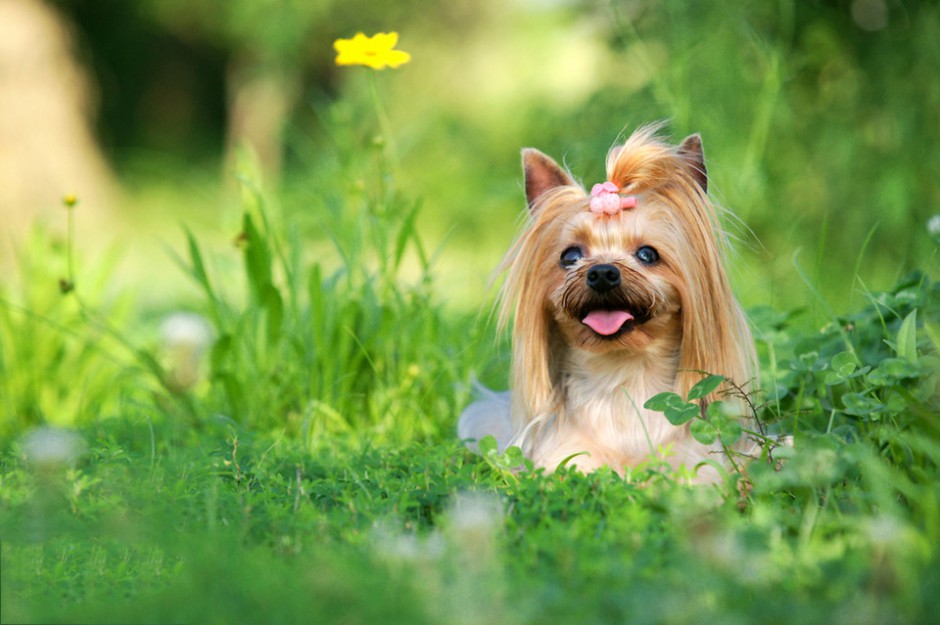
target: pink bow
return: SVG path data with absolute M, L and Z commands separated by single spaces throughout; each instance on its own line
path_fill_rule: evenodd
M 637 197 L 632 195 L 624 196 L 619 195 L 620 188 L 614 183 L 608 181 L 601 184 L 595 184 L 592 188 L 590 202 L 590 210 L 599 215 L 605 214 L 614 215 L 625 209 L 635 208 L 638 203 Z

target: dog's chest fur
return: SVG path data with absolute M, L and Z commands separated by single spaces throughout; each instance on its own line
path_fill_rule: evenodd
M 662 341 L 640 354 L 626 354 L 619 352 L 600 354 L 571 350 L 565 356 L 561 374 L 562 404 L 554 419 L 554 427 L 543 428 L 531 446 L 536 466 L 554 467 L 572 454 L 587 451 L 590 455 L 576 456 L 571 462 L 583 470 L 590 470 L 606 465 L 616 468 L 632 466 L 653 455 L 662 455 L 663 448 L 670 447 L 670 457 L 689 461 L 690 455 L 702 458 L 707 451 L 691 439 L 686 428 L 674 426 L 667 421 L 663 414 L 644 409 L 643 404 L 656 393 L 674 391 L 680 346 L 668 341 Z

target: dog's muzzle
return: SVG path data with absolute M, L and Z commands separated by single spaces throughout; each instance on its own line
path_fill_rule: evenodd
M 639 324 L 644 323 L 650 319 L 653 313 L 654 296 L 650 291 L 640 288 L 630 280 L 624 283 L 625 271 L 613 264 L 602 263 L 587 268 L 579 285 L 572 284 L 569 293 L 580 295 L 577 299 L 567 300 L 566 309 L 583 324 L 591 329 L 599 338 L 612 339 L 632 330 Z

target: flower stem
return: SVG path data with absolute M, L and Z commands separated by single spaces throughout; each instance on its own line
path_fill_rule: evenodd
M 397 151 L 394 144 L 394 139 L 391 126 L 386 110 L 378 89 L 377 80 L 375 76 L 376 72 L 372 71 L 369 74 L 369 81 L 371 96 L 378 121 L 381 134 L 384 141 L 384 147 L 386 159 L 386 166 L 393 166 L 397 161 Z
M 59 281 L 60 290 L 64 294 L 70 293 L 74 290 L 75 280 L 73 257 L 74 233 L 74 219 L 73 214 L 77 199 L 75 196 L 70 194 L 63 197 L 63 201 L 67 214 L 66 262 L 67 277 Z
M 67 279 L 70 285 L 74 287 L 75 281 L 73 254 L 75 224 L 74 223 L 74 210 L 71 206 L 67 212 L 67 226 L 68 228 L 66 246 L 67 264 Z

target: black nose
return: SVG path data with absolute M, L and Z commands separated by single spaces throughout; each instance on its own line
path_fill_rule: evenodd
M 606 292 L 618 286 L 621 281 L 621 277 L 620 272 L 617 267 L 609 264 L 600 264 L 590 268 L 587 273 L 586 280 L 588 287 L 600 293 Z

